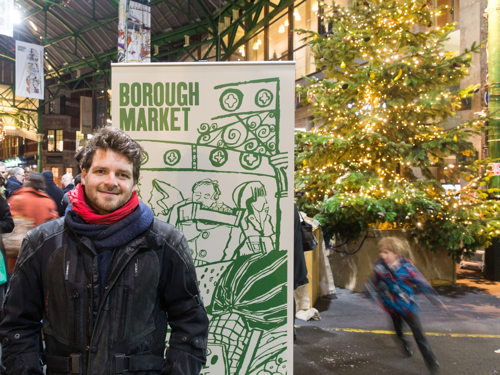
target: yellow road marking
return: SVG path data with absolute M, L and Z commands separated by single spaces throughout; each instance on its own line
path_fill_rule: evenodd
M 464 338 L 500 338 L 500 333 L 499 335 L 493 334 L 477 334 L 455 333 L 449 333 L 429 332 L 424 333 L 429 336 L 445 337 Z M 348 328 L 325 328 L 325 330 L 334 331 L 338 331 L 358 333 L 368 333 L 377 334 L 394 335 L 395 333 L 394 331 L 386 330 L 371 330 Z M 405 332 L 405 334 L 411 334 L 411 332 Z

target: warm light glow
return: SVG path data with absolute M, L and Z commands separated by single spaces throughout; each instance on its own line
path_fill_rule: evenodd
M 258 39 L 253 45 L 253 50 L 258 50 L 260 47 L 262 43 L 261 39 Z
M 33 28 L 33 30 L 37 32 L 38 30 L 37 26 L 30 20 L 28 21 L 29 25 Z
M 319 9 L 318 2 L 314 2 L 312 5 L 312 8 L 311 8 L 314 13 L 317 13 Z

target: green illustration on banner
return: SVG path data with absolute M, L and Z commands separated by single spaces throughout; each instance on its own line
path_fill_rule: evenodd
M 286 375 L 288 366 L 286 352 L 288 343 L 287 312 L 287 287 L 288 253 L 280 244 L 282 221 L 281 205 L 284 198 L 288 198 L 289 181 L 287 176 L 289 151 L 280 151 L 280 78 L 265 79 L 227 83 L 213 86 L 210 93 L 217 96 L 218 109 L 198 124 L 189 124 L 197 133 L 197 137 L 187 141 L 148 139 L 138 140 L 148 153 L 142 164 L 143 181 L 139 183 L 139 193 L 159 218 L 178 227 L 186 236 L 197 271 L 200 288 L 210 321 L 207 363 L 201 374 Z M 126 117 L 121 123 L 131 128 L 141 125 L 141 113 L 156 113 L 138 108 L 136 113 L 130 109 L 121 109 Z M 178 184 L 168 178 L 169 174 L 157 172 L 175 172 L 182 184 Z M 134 87 L 123 86 L 122 90 L 132 97 Z M 197 84 L 186 85 L 186 89 L 203 90 Z M 179 121 L 188 128 L 187 118 L 181 116 Z

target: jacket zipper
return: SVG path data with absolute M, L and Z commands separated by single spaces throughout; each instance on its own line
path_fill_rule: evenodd
M 73 304 L 74 312 L 74 340 L 75 344 L 79 344 L 79 333 L 80 311 L 79 301 L 80 295 L 77 289 L 74 289 L 72 293 Z
M 124 287 L 123 292 L 121 308 L 119 314 L 120 314 L 119 327 L 118 333 L 122 338 L 125 337 L 126 314 L 127 310 L 128 304 L 129 289 L 126 287 Z

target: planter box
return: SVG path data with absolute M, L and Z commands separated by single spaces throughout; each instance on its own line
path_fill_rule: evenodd
M 393 236 L 399 238 L 407 243 L 410 255 L 410 258 L 431 284 L 435 286 L 440 285 L 450 285 L 456 282 L 456 268 L 455 263 L 451 257 L 445 252 L 439 252 L 433 253 L 419 246 L 412 241 L 408 241 L 406 233 L 400 230 L 379 230 L 370 232 L 368 236 L 361 246 L 362 238 L 358 241 L 352 241 L 345 246 L 331 252 L 330 257 L 330 262 L 332 269 L 336 286 L 358 292 L 363 291 L 366 282 L 372 271 L 373 265 L 378 256 L 377 242 L 381 237 L 388 236 Z M 339 252 L 346 251 L 351 253 L 359 249 L 355 254 L 351 255 L 344 254 Z

